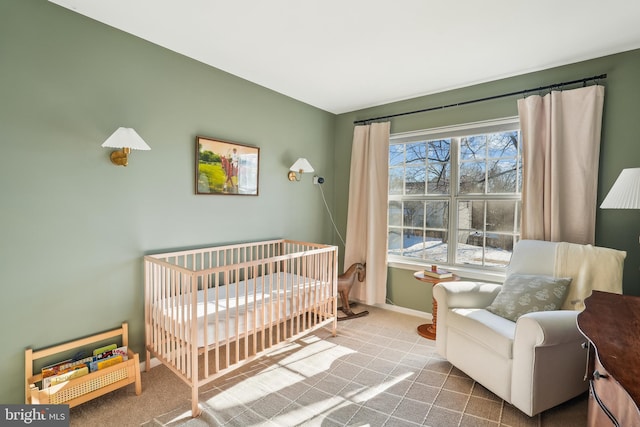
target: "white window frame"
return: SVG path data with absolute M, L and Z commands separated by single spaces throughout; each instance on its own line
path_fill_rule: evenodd
M 454 237 L 458 224 L 458 202 L 468 200 L 521 200 L 521 192 L 513 193 L 487 194 L 459 194 L 459 167 L 461 162 L 459 156 L 459 144 L 451 144 L 451 172 L 450 193 L 436 198 L 447 199 L 449 203 L 448 233 L 449 237 L 448 256 L 449 263 L 445 264 L 448 269 L 466 277 L 481 280 L 490 280 L 499 281 L 504 278 L 505 267 L 474 266 L 462 264 L 455 264 L 456 249 L 458 242 Z M 516 116 L 499 119 L 448 126 L 394 134 L 390 135 L 390 145 L 431 140 L 454 138 L 460 138 L 466 136 L 520 130 L 520 119 Z M 414 270 L 421 269 L 430 264 L 425 260 L 390 254 L 387 251 L 387 262 L 390 267 Z M 400 196 L 388 196 L 390 200 L 407 200 L 407 195 Z M 522 152 L 521 145 L 522 137 L 520 136 L 520 148 L 519 167 L 521 172 Z M 424 200 L 422 196 L 417 196 L 415 200 Z M 517 183 L 517 188 L 522 189 L 521 183 Z M 522 174 L 517 174 L 518 180 Z M 516 220 L 520 216 L 516 214 Z

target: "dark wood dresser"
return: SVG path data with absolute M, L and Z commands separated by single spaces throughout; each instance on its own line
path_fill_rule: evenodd
M 640 403 L 640 297 L 630 296 L 597 291 L 593 291 L 592 295 L 585 300 L 585 310 L 578 315 L 577 322 L 579 329 L 589 342 L 589 357 L 587 374 L 589 381 L 588 426 L 615 426 L 630 427 L 640 426 L 640 411 L 638 407 Z

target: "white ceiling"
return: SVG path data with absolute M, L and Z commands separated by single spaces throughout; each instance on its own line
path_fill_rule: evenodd
M 333 113 L 341 113 L 544 69 L 633 49 L 640 48 L 640 1 L 631 0 L 452 0 L 93 0 L 49 0 L 55 3 L 106 24 L 293 98 Z

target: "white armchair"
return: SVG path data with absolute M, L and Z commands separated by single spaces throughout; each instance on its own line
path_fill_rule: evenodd
M 532 416 L 568 400 L 587 390 L 588 383 L 584 380 L 587 353 L 581 344 L 586 341 L 575 325 L 577 314 L 583 307 L 583 300 L 590 295 L 592 289 L 622 293 L 622 270 L 626 252 L 586 245 L 528 240 L 522 240 L 515 247 L 506 275 L 521 274 L 572 278 L 561 310 L 531 312 L 520 316 L 515 322 L 494 314 L 487 310 L 501 290 L 503 285 L 473 281 L 443 282 L 435 285 L 433 293 L 437 302 L 438 318 L 436 336 L 437 351 L 455 366 L 488 389 L 526 414 Z

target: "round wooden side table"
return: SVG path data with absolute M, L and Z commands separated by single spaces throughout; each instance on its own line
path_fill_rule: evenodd
M 418 334 L 423 337 L 432 340 L 436 339 L 437 311 L 437 303 L 434 297 L 432 299 L 432 323 L 423 324 L 418 326 L 417 329 Z M 440 279 L 424 275 L 423 271 L 418 271 L 414 273 L 414 277 L 419 281 L 430 283 L 434 286 L 439 282 L 452 281 L 456 281 L 460 280 L 460 277 L 454 274 L 452 277 Z

